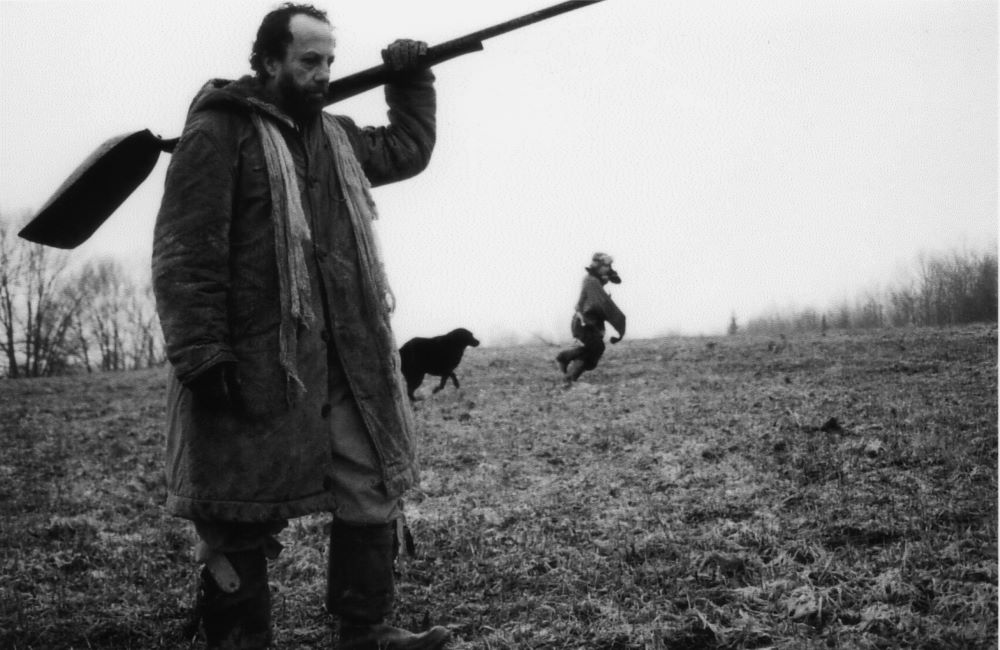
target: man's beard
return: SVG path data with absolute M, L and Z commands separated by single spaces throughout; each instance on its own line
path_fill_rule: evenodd
M 306 118 L 313 117 L 321 111 L 326 103 L 326 87 L 311 93 L 310 89 L 297 86 L 292 75 L 279 75 L 277 87 L 285 110 L 294 118 Z

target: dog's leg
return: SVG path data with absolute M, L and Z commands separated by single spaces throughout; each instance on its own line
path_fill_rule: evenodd
M 457 377 L 454 372 L 450 374 L 450 378 L 451 378 L 454 386 L 457 390 L 459 387 L 459 383 L 457 379 Z
M 441 390 L 445 387 L 447 380 L 448 376 L 446 375 L 442 376 L 441 380 L 438 386 L 434 388 L 432 392 L 435 393 L 439 392 Z
M 408 395 L 411 401 L 416 401 L 415 391 L 421 384 L 425 375 L 420 375 L 419 377 L 409 378 L 406 379 Z

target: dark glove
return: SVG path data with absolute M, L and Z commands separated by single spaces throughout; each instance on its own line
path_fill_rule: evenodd
M 235 362 L 223 362 L 209 368 L 188 382 L 185 386 L 192 392 L 195 403 L 213 410 L 220 410 L 234 407 L 240 403 L 240 395 Z
M 408 39 L 398 39 L 382 50 L 382 58 L 385 64 L 394 72 L 405 72 L 414 70 L 426 66 L 424 61 L 428 48 L 427 43 Z

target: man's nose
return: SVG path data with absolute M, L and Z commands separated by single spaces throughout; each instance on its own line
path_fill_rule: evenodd
M 314 76 L 314 79 L 319 82 L 328 83 L 331 76 L 331 66 L 327 63 L 321 63 L 316 69 Z

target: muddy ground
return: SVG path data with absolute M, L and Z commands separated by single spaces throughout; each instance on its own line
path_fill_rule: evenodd
M 544 346 L 469 350 L 458 373 L 463 386 L 431 395 L 426 381 L 416 411 L 421 433 L 422 484 L 406 496 L 406 509 L 417 554 L 401 558 L 397 623 L 411 627 L 442 623 L 454 629 L 454 650 L 546 649 L 843 648 L 995 648 L 997 644 L 997 330 L 992 326 L 773 339 L 748 337 L 631 339 L 610 347 L 600 367 L 570 389 L 562 387 L 552 361 L 557 348 Z M 87 648 L 201 648 L 188 627 L 196 574 L 188 525 L 163 513 L 162 442 L 165 370 L 0 382 L 0 647 L 13 650 Z M 331 632 L 322 608 L 327 516 L 295 519 L 280 538 L 286 548 L 271 571 L 277 648 L 329 649 Z

